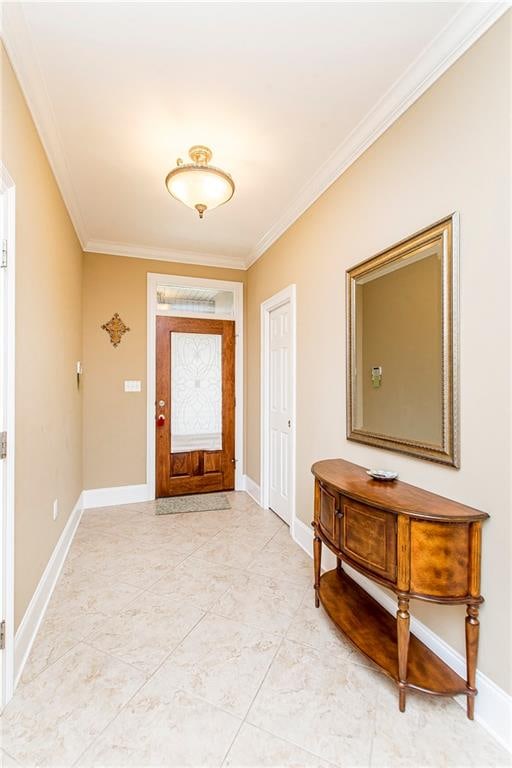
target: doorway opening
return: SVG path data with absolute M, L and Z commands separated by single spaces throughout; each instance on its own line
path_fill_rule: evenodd
M 146 478 L 149 498 L 243 488 L 243 283 L 237 282 L 148 273 L 147 465 Z
M 264 508 L 270 508 L 287 523 L 292 532 L 295 518 L 296 412 L 296 294 L 295 285 L 290 285 L 261 304 L 261 497 Z

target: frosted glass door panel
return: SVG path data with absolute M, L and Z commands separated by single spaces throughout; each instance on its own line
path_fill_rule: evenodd
M 171 411 L 170 415 L 171 453 L 185 452 L 197 450 L 222 450 L 222 336 L 213 334 L 187 333 L 171 332 Z

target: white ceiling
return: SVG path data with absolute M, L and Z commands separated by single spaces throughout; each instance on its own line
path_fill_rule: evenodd
M 418 2 L 414 3 L 97 3 L 25 3 L 4 5 L 3 37 L 33 114 L 84 249 L 243 267 L 255 260 L 371 142 L 429 86 L 507 7 L 497 3 Z M 170 198 L 163 181 L 178 156 L 186 157 L 188 148 L 198 142 L 213 148 L 213 163 L 231 173 L 237 186 L 233 201 L 199 219 L 196 213 Z

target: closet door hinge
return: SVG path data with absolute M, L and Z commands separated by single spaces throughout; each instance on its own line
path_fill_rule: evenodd
M 7 457 L 7 433 L 8 432 L 4 431 L 0 433 L 0 459 L 6 459 Z
M 6 623 L 3 619 L 0 624 L 0 650 L 4 650 L 5 648 L 6 635 L 6 631 L 5 627 Z
M 1 257 L 0 266 L 2 268 L 6 268 L 7 266 L 7 255 L 8 251 L 7 244 L 7 240 L 3 238 L 2 243 Z

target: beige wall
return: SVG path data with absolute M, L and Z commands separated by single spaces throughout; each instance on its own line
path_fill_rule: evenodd
M 244 281 L 246 273 L 242 271 L 98 254 L 86 253 L 84 257 L 84 280 L 83 287 L 84 325 L 83 348 L 84 372 L 84 488 L 89 489 L 146 483 L 146 430 L 147 272 L 239 281 Z M 125 334 L 119 346 L 114 348 L 101 325 L 110 319 L 114 312 L 118 313 L 131 330 Z M 124 379 L 142 380 L 142 393 L 124 393 L 123 388 Z
M 488 511 L 492 519 L 485 525 L 483 559 L 483 592 L 487 600 L 482 610 L 480 668 L 502 687 L 510 691 L 510 470 L 510 331 L 509 327 L 510 255 L 510 85 L 511 13 L 498 22 L 297 221 L 247 273 L 247 329 L 246 472 L 259 483 L 259 422 L 260 303 L 291 282 L 297 284 L 297 511 L 301 521 L 310 522 L 313 502 L 311 463 L 319 458 L 340 456 L 366 466 L 395 467 L 404 480 Z M 461 212 L 461 471 L 349 442 L 345 439 L 345 270 L 456 210 Z M 414 612 L 459 651 L 463 650 L 462 610 L 414 603 Z
M 358 301 L 362 302 L 362 363 L 358 371 L 358 397 L 362 397 L 362 421 L 356 425 L 372 432 L 440 445 L 442 441 L 442 389 L 441 264 L 439 254 L 434 254 L 357 287 Z M 380 387 L 376 388 L 372 385 L 371 368 L 380 365 L 383 373 Z
M 15 622 L 18 626 L 61 533 L 82 489 L 82 434 L 81 397 L 76 385 L 76 362 L 81 356 L 81 288 L 82 252 L 12 68 L 2 46 L 1 53 L 2 79 L 2 160 L 16 185 L 16 446 L 15 513 Z M 60 515 L 54 523 L 52 513 L 54 498 L 59 500 Z

